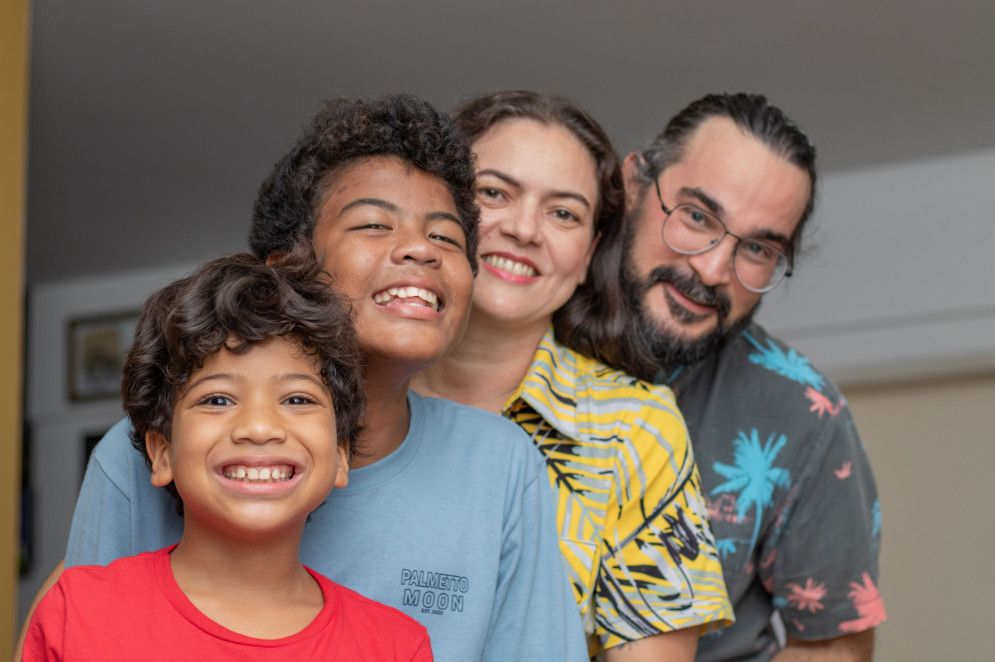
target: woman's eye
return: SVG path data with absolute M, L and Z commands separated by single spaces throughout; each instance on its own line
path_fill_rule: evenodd
M 488 199 L 495 200 L 499 199 L 503 197 L 501 191 L 495 188 L 483 187 L 478 189 L 478 194 L 483 197 Z
M 554 214 L 558 220 L 567 221 L 576 221 L 580 219 L 573 213 L 567 210 L 563 209 L 558 209 L 554 211 Z

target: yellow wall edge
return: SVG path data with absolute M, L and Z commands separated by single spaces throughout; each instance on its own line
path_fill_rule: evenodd
M 16 605 L 19 549 L 18 540 L 20 493 L 23 380 L 24 229 L 26 190 L 26 168 L 29 53 L 29 5 L 27 0 L 3 0 L 0 4 L 0 143 L 0 229 L 3 239 L 0 243 L 0 651 L 13 651 L 17 613 Z

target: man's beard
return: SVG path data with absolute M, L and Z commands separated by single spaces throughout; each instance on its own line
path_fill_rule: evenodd
M 621 281 L 623 289 L 628 295 L 631 308 L 635 317 L 637 331 L 661 368 L 695 363 L 720 349 L 723 345 L 749 325 L 757 306 L 738 319 L 726 321 L 732 304 L 725 294 L 705 285 L 695 273 L 680 273 L 676 267 L 665 265 L 653 269 L 646 279 L 642 279 L 633 272 L 631 259 L 626 259 L 622 268 Z M 666 282 L 687 298 L 704 305 L 715 306 L 716 327 L 701 338 L 688 339 L 655 320 L 644 304 L 649 289 Z M 690 323 L 704 318 L 665 297 L 674 323 Z M 626 256 L 631 255 L 631 250 L 626 250 Z

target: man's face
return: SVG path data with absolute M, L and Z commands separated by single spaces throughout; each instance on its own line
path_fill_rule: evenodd
M 735 276 L 732 257 L 739 240 L 729 235 L 709 251 L 695 255 L 684 255 L 671 250 L 662 240 L 662 226 L 667 216 L 659 204 L 652 183 L 643 193 L 634 175 L 637 155 L 630 155 L 625 164 L 628 209 L 626 251 L 629 258 L 623 272 L 623 283 L 640 312 L 640 324 L 661 363 L 697 361 L 746 325 L 763 295 L 747 290 Z M 670 209 L 682 204 L 692 204 L 715 214 L 733 235 L 766 239 L 787 248 L 809 198 L 810 182 L 806 171 L 777 155 L 755 138 L 742 132 L 731 119 L 719 117 L 705 121 L 691 138 L 681 159 L 664 170 L 658 177 L 662 202 Z

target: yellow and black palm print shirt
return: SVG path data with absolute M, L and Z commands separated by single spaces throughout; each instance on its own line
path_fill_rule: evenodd
M 592 657 L 604 649 L 664 632 L 696 626 L 708 631 L 731 623 L 733 617 L 683 416 L 670 389 L 645 383 L 557 344 L 550 328 L 537 349 L 529 373 L 502 413 L 523 427 L 545 457 L 551 486 L 557 497 L 560 544 L 585 627 Z

